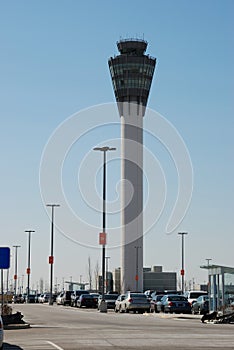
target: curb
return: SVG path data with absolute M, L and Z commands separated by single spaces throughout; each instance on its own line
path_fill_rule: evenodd
M 26 323 L 24 324 L 13 324 L 3 325 L 4 330 L 8 330 L 21 329 L 25 329 L 30 328 L 30 324 Z

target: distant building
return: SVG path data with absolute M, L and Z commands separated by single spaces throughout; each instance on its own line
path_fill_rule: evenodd
M 144 268 L 143 271 L 143 290 L 153 290 L 157 291 L 172 290 L 176 290 L 177 288 L 177 277 L 176 272 L 163 272 L 162 270 L 162 266 L 153 266 L 150 268 Z
M 153 266 L 150 268 L 143 268 L 143 290 L 154 290 L 158 291 L 171 290 L 176 290 L 177 282 L 177 277 L 176 272 L 163 272 L 162 266 Z M 113 272 L 113 289 L 116 291 L 121 292 L 121 268 L 116 268 Z

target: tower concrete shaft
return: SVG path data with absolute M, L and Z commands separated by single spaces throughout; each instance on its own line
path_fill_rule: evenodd
M 133 39 L 126 39 L 118 42 L 117 45 L 120 55 L 109 59 L 109 66 L 115 95 L 121 120 L 121 178 L 122 182 L 121 195 L 121 213 L 122 235 L 121 268 L 121 286 L 122 292 L 129 290 L 143 291 L 143 118 L 145 111 L 156 62 L 156 59 L 144 54 L 147 47 L 147 42 L 143 40 Z

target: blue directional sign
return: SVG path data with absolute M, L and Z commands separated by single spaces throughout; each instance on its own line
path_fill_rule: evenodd
M 8 247 L 0 247 L 0 269 L 8 269 L 10 266 L 10 248 Z

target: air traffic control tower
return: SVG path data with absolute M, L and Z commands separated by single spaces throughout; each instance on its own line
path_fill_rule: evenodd
M 147 41 L 136 39 L 126 39 L 117 42 L 117 46 L 120 53 L 118 56 L 111 57 L 108 62 L 115 95 L 121 120 L 121 221 L 122 233 L 121 268 L 121 287 L 123 293 L 128 290 L 135 291 L 143 291 L 143 119 L 156 63 L 156 59 L 145 54 L 147 46 Z

